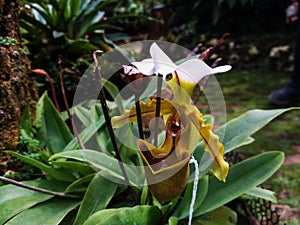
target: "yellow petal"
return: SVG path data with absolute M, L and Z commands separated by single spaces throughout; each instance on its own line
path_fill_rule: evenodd
M 182 134 L 179 128 L 175 135 L 172 126 L 178 122 L 178 114 L 172 114 L 167 122 L 166 140 L 160 149 L 151 144 L 143 140 L 138 140 L 138 148 L 141 156 L 146 167 L 145 168 L 146 176 L 150 191 L 161 202 L 169 201 L 179 195 L 185 188 L 188 180 L 189 172 L 189 161 L 191 153 L 186 147 L 189 143 L 188 139 L 181 138 L 181 135 L 190 131 L 190 129 L 184 130 Z
M 212 128 L 211 125 L 206 125 L 204 124 L 204 120 L 201 113 L 200 113 L 196 107 L 193 108 L 195 109 L 191 111 L 188 116 L 191 120 L 192 122 L 197 128 L 205 144 L 205 150 L 209 152 L 213 160 L 214 166 L 212 173 L 220 180 L 225 181 L 228 174 L 229 166 L 229 165 L 224 159 L 224 147 L 219 141 L 219 137 L 212 132 Z
M 136 108 L 134 105 L 131 110 L 124 110 L 123 114 L 119 116 L 114 116 L 112 119 L 112 124 L 113 128 L 119 128 L 125 125 L 126 123 L 131 122 L 137 122 L 136 112 Z M 149 99 L 145 102 L 141 101 L 140 104 L 142 118 L 148 120 L 145 122 L 149 122 L 149 117 L 150 119 L 154 117 L 156 112 L 156 99 Z M 171 113 L 174 109 L 173 105 L 168 101 L 166 100 L 161 100 L 160 113 L 160 114 L 165 115 Z

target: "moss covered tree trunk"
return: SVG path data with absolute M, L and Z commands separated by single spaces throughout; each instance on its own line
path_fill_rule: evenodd
M 33 80 L 28 75 L 30 71 L 30 63 L 27 57 L 24 53 L 20 35 L 20 31 L 18 23 L 18 15 L 20 11 L 20 5 L 18 0 L 0 0 L 0 37 L 2 41 L 0 45 L 0 97 L 1 101 L 0 106 L 0 173 L 2 173 L 5 166 L 5 162 L 6 158 L 3 151 L 8 149 L 13 151 L 17 148 L 19 137 L 19 125 L 20 117 L 24 109 L 31 101 L 37 97 L 37 93 L 34 87 Z M 5 43 L 4 44 L 5 40 L 10 40 Z

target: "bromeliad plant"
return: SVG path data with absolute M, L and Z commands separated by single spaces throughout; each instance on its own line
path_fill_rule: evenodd
M 213 132 L 212 128 L 213 118 L 209 115 L 204 115 L 190 102 L 190 95 L 194 87 L 202 77 L 215 73 L 228 71 L 231 67 L 227 66 L 212 68 L 199 58 L 190 59 L 178 65 L 173 63 L 157 44 L 153 43 L 150 49 L 151 59 L 132 63 L 136 67 L 125 68 L 123 76 L 127 81 L 139 82 L 139 78 L 155 74 L 152 81 L 134 97 L 127 99 L 120 99 L 117 88 L 107 81 L 99 84 L 105 88 L 116 101 L 112 102 L 106 100 L 104 91 L 100 93 L 101 103 L 87 100 L 73 107 L 72 114 L 80 119 L 83 129 L 78 136 L 86 148 L 81 150 L 76 137 L 71 133 L 65 121 L 69 117 L 59 113 L 45 93 L 38 102 L 35 122 L 32 123 L 28 112 L 23 115 L 21 127 L 22 138 L 28 140 L 27 148 L 40 153 L 38 160 L 16 152 L 6 152 L 41 170 L 44 179 L 20 182 L 1 177 L 1 181 L 12 183 L 0 187 L 0 224 L 7 224 L 45 224 L 105 225 L 112 224 L 186 224 L 187 220 L 197 219 L 197 224 L 236 224 L 237 214 L 224 204 L 244 195 L 263 198 L 276 202 L 275 194 L 257 187 L 272 175 L 282 164 L 284 157 L 283 153 L 278 151 L 263 153 L 229 167 L 223 155 L 255 140 L 251 136 L 274 118 L 291 109 L 265 110 L 252 110 L 226 123 Z M 137 131 L 140 139 L 129 139 L 125 145 L 113 135 L 119 132 L 127 134 Z M 142 94 L 152 88 L 153 83 L 157 84 L 156 97 L 139 100 Z M 146 131 L 153 118 L 155 126 L 150 136 Z M 96 62 L 95 74 L 102 82 L 100 71 Z M 203 158 L 208 166 L 199 171 L 197 166 L 203 164 Z M 96 143 L 99 147 L 99 151 L 87 148 Z M 171 90 L 171 97 L 166 97 L 163 92 L 167 89 Z M 190 158 L 197 162 L 194 166 L 189 166 Z M 218 137 L 224 135 L 222 144 Z M 109 113 L 115 116 L 110 120 Z

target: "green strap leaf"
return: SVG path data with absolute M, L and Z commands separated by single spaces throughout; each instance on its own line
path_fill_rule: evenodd
M 7 185 L 0 187 L 0 224 L 4 224 L 7 220 L 26 209 L 31 207 L 39 203 L 47 200 L 53 197 L 53 196 L 37 192 L 20 187 L 12 185 Z M 27 182 L 27 184 L 33 185 L 36 183 L 32 182 Z
M 67 193 L 72 193 L 85 192 L 87 188 L 88 182 L 89 184 L 95 175 L 95 173 L 91 173 L 93 174 L 90 174 L 78 179 L 68 186 L 65 191 Z
M 277 169 L 279 169 L 284 160 L 284 153 L 276 151 L 271 151 L 250 158 L 239 163 L 235 165 L 230 168 L 228 176 L 226 182 L 221 182 L 214 178 L 215 177 L 210 177 L 209 182 L 209 186 L 207 194 L 205 198 L 200 206 L 194 213 L 194 215 L 198 216 L 208 212 L 217 208 L 238 197 L 252 188 L 260 184 L 270 177 Z
M 267 124 L 276 117 L 287 111 L 294 109 L 300 109 L 295 107 L 293 108 L 280 109 L 268 110 L 260 110 L 258 109 L 249 111 L 234 119 L 217 129 L 215 133 L 220 137 L 224 136 L 222 143 L 223 143 L 225 149 L 225 153 L 226 153 L 232 150 L 245 144 L 249 144 L 254 139 L 249 139 L 250 136 L 259 130 Z
M 42 135 L 46 145 L 52 153 L 57 153 L 63 151 L 65 147 L 73 138 L 73 136 L 65 122 L 47 95 L 48 94 L 44 94 L 41 98 L 43 109 L 42 107 L 41 122 L 41 129 Z
M 253 197 L 258 198 L 264 199 L 270 201 L 274 203 L 277 203 L 277 199 L 274 192 L 270 190 L 265 189 L 258 187 L 254 187 L 245 192 L 246 195 L 248 195 L 253 198 Z
M 30 116 L 29 107 L 30 106 L 27 106 L 24 111 L 21 117 L 20 122 L 20 129 L 22 129 L 29 135 L 31 134 L 32 130 L 32 124 Z
M 179 219 L 183 219 L 188 217 L 189 215 L 190 203 L 191 203 L 193 187 L 194 182 L 189 182 L 186 188 L 186 190 L 183 198 L 179 206 L 174 212 L 172 216 L 176 217 Z M 201 204 L 206 195 L 208 188 L 208 176 L 204 176 L 206 177 L 201 177 L 198 182 L 198 185 L 196 195 L 196 199 L 194 207 L 194 210 L 196 210 Z
M 124 179 L 122 172 L 120 168 L 119 162 L 117 159 L 103 153 L 92 150 L 85 149 L 81 150 L 65 151 L 54 155 L 48 160 L 53 161 L 62 158 L 72 159 L 89 163 L 89 164 L 95 168 L 95 170 L 100 170 L 101 175 L 109 179 L 113 179 L 117 182 L 123 181 Z M 144 174 L 137 173 L 135 167 L 130 167 L 126 164 L 124 164 L 127 174 L 132 185 L 138 186 L 143 183 L 143 177 L 140 177 Z
M 58 225 L 64 218 L 68 213 L 80 204 L 80 200 L 66 199 L 62 200 L 61 198 L 54 198 L 50 200 L 39 204 L 33 207 L 22 212 L 9 221 L 6 225 L 42 225 L 40 224 L 47 225 Z
M 83 200 L 79 209 L 79 211 L 75 220 L 74 225 L 82 225 L 87 218 L 94 213 L 100 210 L 105 209 L 108 204 L 114 195 L 117 188 L 118 184 L 112 182 L 106 179 L 100 175 L 96 174 L 90 184 L 87 190 Z
M 46 194 L 27 189 L 13 185 L 9 184 L 10 185 L 0 186 L 0 224 L 4 224 L 4 222 L 21 212 L 39 203 L 53 198 L 53 196 Z M 41 181 L 30 181 L 22 182 L 29 185 L 38 187 L 43 188 L 49 190 L 61 192 L 66 188 L 66 184 L 61 182 L 56 182 L 52 180 L 45 180 Z M 24 223 L 19 223 L 22 224 Z
M 67 171 L 62 169 L 54 168 L 39 161 L 24 155 L 20 154 L 16 152 L 10 151 L 4 151 L 7 153 L 14 156 L 23 161 L 35 167 L 36 167 L 49 176 L 61 181 L 67 181 L 71 182 L 75 180 L 75 178 L 71 173 Z
M 161 215 L 160 212 L 158 208 L 154 206 L 142 205 L 139 206 L 132 207 L 130 208 L 126 208 L 110 209 L 102 210 L 92 215 L 84 224 L 85 225 L 114 225 L 127 224 L 148 225 L 158 225 L 161 219 Z
M 197 223 L 195 224 L 204 225 L 236 225 L 237 223 L 237 216 L 236 212 L 232 210 L 229 207 L 223 206 L 209 213 L 207 217 L 197 219 Z

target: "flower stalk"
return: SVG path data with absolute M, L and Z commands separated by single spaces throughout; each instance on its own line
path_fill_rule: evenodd
M 58 102 L 56 93 L 54 85 L 51 77 L 50 76 L 45 70 L 41 69 L 35 69 L 31 71 L 36 74 L 41 76 L 45 76 L 49 82 L 51 87 L 52 94 L 55 105 L 59 113 L 61 113 L 61 110 Z
M 102 77 L 99 66 L 97 58 L 97 54 L 100 53 L 101 55 L 102 51 L 98 50 L 97 50 L 93 52 L 93 57 L 95 64 L 94 75 L 97 80 L 98 80 L 99 84 L 100 94 L 99 92 L 100 101 L 105 119 L 107 127 L 114 150 L 119 163 L 119 165 L 123 175 L 125 183 L 128 187 L 136 204 L 140 204 L 133 190 L 130 185 L 129 179 L 123 163 L 119 148 L 118 147 L 115 135 L 113 129 L 111 121 L 109 114 L 109 109 L 106 102 L 106 98 L 102 82 Z
M 160 114 L 161 98 L 162 79 L 163 76 L 160 74 L 158 74 L 157 79 L 157 89 L 156 104 L 155 121 L 154 139 L 154 146 L 157 146 L 158 138 L 158 131 Z
M 139 134 L 140 139 L 144 140 L 143 125 L 142 121 L 142 117 L 140 105 L 139 97 L 137 93 L 135 93 L 135 102 L 137 117 L 137 122 L 138 126 Z
M 79 135 L 78 130 L 74 122 L 72 114 L 71 115 L 70 110 L 68 102 L 66 96 L 64 85 L 62 74 L 61 61 L 62 63 L 61 58 L 58 62 L 60 69 L 59 73 L 60 83 L 62 94 L 64 102 L 68 116 L 70 120 L 73 131 L 77 141 L 81 149 L 85 149 L 85 147 Z

